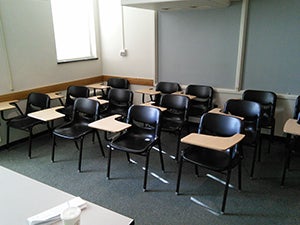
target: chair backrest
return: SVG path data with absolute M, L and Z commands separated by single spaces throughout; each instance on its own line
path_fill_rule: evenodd
M 180 83 L 170 82 L 159 82 L 156 86 L 156 90 L 161 92 L 162 93 L 166 94 L 170 94 L 174 92 L 182 90 L 181 89 L 181 88 L 179 84 Z
M 163 112 L 163 117 L 168 117 L 176 122 L 176 120 L 185 121 L 187 120 L 187 116 L 189 107 L 189 99 L 187 96 L 181 95 L 171 94 L 167 94 L 163 96 L 162 97 L 159 105 L 163 107 L 167 108 L 167 110 Z
M 191 100 L 190 116 L 194 116 L 201 115 L 206 112 L 213 108 L 213 103 L 214 91 L 212 87 L 210 86 L 202 85 L 198 85 L 190 84 L 192 85 L 188 85 L 185 91 L 186 95 L 187 94 L 196 96 L 196 98 Z
M 244 134 L 245 132 L 246 136 L 251 137 L 251 140 L 247 139 L 248 140 L 252 142 L 253 141 L 259 136 L 260 132 L 261 109 L 261 105 L 259 103 L 252 101 L 243 100 L 237 99 L 230 99 L 225 103 L 224 108 L 224 112 L 230 114 L 238 116 L 243 118 Z
M 126 89 L 130 88 L 129 87 L 129 81 L 127 79 L 121 78 L 109 78 L 107 82 L 107 85 L 113 88 Z
M 161 111 L 157 108 L 150 106 L 137 105 L 133 105 L 129 108 L 127 117 L 126 122 L 129 123 L 134 127 L 138 127 L 152 133 L 153 134 L 158 138 L 160 135 L 160 129 Z
M 155 95 L 155 105 L 158 105 L 160 102 L 161 96 L 165 95 L 166 94 L 170 94 L 174 92 L 180 91 L 181 89 L 180 84 L 175 82 L 158 82 L 156 86 L 156 91 L 160 91 L 161 93 L 157 95 Z
M 109 106 L 107 106 L 111 109 L 117 108 L 121 109 L 128 110 L 131 105 L 132 105 L 133 101 L 133 92 L 130 90 L 126 89 L 112 88 L 114 89 L 110 89 L 108 93 Z
M 245 90 L 243 94 L 242 99 L 245 100 L 253 101 L 257 102 L 261 104 L 262 116 L 262 122 L 264 123 L 273 120 L 274 122 L 275 118 L 275 112 L 277 99 L 277 95 L 273 92 L 269 91 L 255 90 Z
M 242 127 L 242 122 L 240 119 L 226 115 L 217 114 L 213 113 L 207 113 L 203 114 L 200 120 L 198 131 L 198 133 L 202 134 L 215 135 L 215 136 L 228 137 L 238 133 L 242 133 L 243 125 Z
M 231 116 L 212 113 L 204 113 L 201 117 L 198 130 L 198 133 L 203 134 L 218 136 L 225 137 L 229 137 L 234 135 L 235 134 L 242 133 L 243 129 L 243 125 L 241 120 L 235 117 L 231 117 Z M 223 152 L 227 154 L 233 158 L 238 151 L 239 153 L 239 144 L 238 144 L 234 146 L 228 151 Z
M 33 92 L 29 94 L 27 98 L 26 109 L 26 110 L 25 114 L 27 115 L 29 113 L 40 110 L 45 109 L 50 107 L 50 98 L 47 94 L 39 93 L 37 93 Z
M 87 123 L 87 124 L 96 120 L 99 119 L 100 103 L 97 101 L 91 99 L 79 97 L 75 99 L 72 116 L 72 122 L 81 122 Z
M 300 112 L 300 95 L 299 95 L 296 100 L 295 102 L 294 113 L 293 118 L 296 119 L 297 119 Z
M 201 85 L 195 85 L 191 84 L 193 85 L 188 85 L 185 91 L 186 94 L 192 95 L 196 96 L 197 100 L 203 102 L 201 103 L 205 103 L 210 107 L 212 107 L 213 96 L 214 92 L 213 88 L 211 86 Z
M 70 86 L 67 88 L 66 99 L 65 106 L 67 106 L 74 105 L 75 99 L 80 97 L 84 98 L 88 98 L 89 96 L 89 88 L 84 86 Z

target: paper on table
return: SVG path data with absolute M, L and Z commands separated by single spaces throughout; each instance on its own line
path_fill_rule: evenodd
M 82 209 L 86 208 L 87 204 L 87 202 L 79 197 L 76 197 L 64 203 L 45 211 L 31 217 L 27 218 L 27 221 L 28 225 L 42 225 L 51 224 L 55 222 L 60 220 L 60 213 L 65 209 L 69 207 L 74 207 L 76 206 Z

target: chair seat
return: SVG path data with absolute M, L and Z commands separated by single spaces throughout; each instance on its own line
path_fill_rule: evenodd
M 218 172 L 226 170 L 233 168 L 239 163 L 240 159 L 240 154 L 236 153 L 233 159 L 234 160 L 232 160 L 227 152 L 228 151 L 220 151 L 214 150 L 198 147 L 193 146 L 188 148 L 184 151 L 183 157 L 184 159 L 185 160 L 211 170 L 218 171 Z
M 36 125 L 42 123 L 42 121 L 37 119 L 32 118 L 27 116 L 21 116 L 14 118 L 7 122 L 8 126 L 15 128 L 21 129 L 23 130 L 27 130 L 27 129 Z
M 88 124 L 83 123 L 79 123 L 71 126 L 66 126 L 55 129 L 53 132 L 54 135 L 67 139 L 75 140 L 93 131 L 94 130 L 86 125 Z
M 118 150 L 123 151 L 125 151 L 131 153 L 140 154 L 144 152 L 149 149 L 149 146 L 153 145 L 153 144 L 157 139 L 157 138 L 149 133 L 148 135 L 143 128 L 143 131 L 142 129 L 134 128 L 135 129 L 131 129 L 131 131 L 126 133 L 122 135 L 116 140 L 111 142 L 111 147 Z

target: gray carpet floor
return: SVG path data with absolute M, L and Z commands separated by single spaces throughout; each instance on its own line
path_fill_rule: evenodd
M 27 158 L 27 142 L 20 143 L 0 152 L 0 165 L 8 168 L 47 184 L 127 216 L 135 219 L 136 225 L 167 225 L 232 224 L 259 224 L 263 225 L 272 224 L 285 225 L 300 224 L 300 167 L 297 159 L 292 161 L 291 170 L 287 174 L 285 187 L 281 187 L 280 182 L 285 152 L 285 144 L 277 140 L 273 143 L 270 154 L 266 151 L 267 141 L 263 141 L 262 161 L 256 163 L 254 179 L 250 179 L 249 175 L 252 156 L 252 150 L 245 148 L 245 156 L 242 167 L 242 189 L 240 193 L 235 187 L 229 189 L 226 208 L 224 216 L 219 214 L 224 188 L 222 184 L 206 176 L 207 173 L 224 180 L 224 175 L 217 174 L 204 170 L 200 170 L 200 177 L 194 176 L 194 167 L 186 163 L 183 168 L 180 196 L 175 194 L 178 164 L 169 156 L 175 154 L 176 136 L 163 133 L 162 138 L 162 147 L 165 152 L 164 157 L 166 172 L 161 171 L 158 152 L 154 150 L 151 153 L 147 191 L 142 192 L 144 158 L 139 156 L 130 156 L 136 162 L 129 164 L 124 153 L 116 152 L 112 153 L 111 180 L 106 180 L 106 174 L 107 158 L 103 158 L 97 142 L 93 143 L 91 137 L 86 138 L 84 146 L 82 166 L 82 173 L 77 173 L 78 151 L 73 142 L 60 139 L 57 139 L 55 163 L 50 162 L 51 146 L 51 137 L 47 134 L 38 137 L 33 140 L 32 160 Z M 233 170 L 231 182 L 233 186 L 237 185 L 237 171 Z M 201 206 L 190 199 L 201 202 L 209 208 Z M 107 154 L 106 144 L 103 140 L 103 145 Z

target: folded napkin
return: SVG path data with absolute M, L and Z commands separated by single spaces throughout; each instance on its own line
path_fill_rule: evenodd
M 44 225 L 51 224 L 60 220 L 60 213 L 65 209 L 69 207 L 78 207 L 81 209 L 82 209 L 86 208 L 87 204 L 87 202 L 79 197 L 76 197 L 64 203 L 45 211 L 31 217 L 27 218 L 27 221 L 28 225 Z

